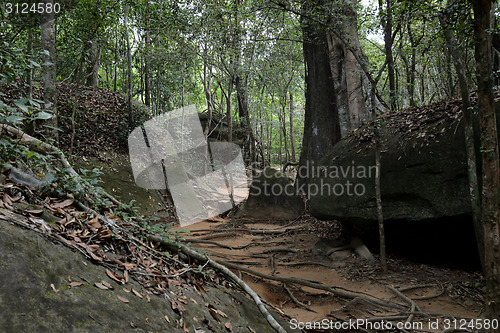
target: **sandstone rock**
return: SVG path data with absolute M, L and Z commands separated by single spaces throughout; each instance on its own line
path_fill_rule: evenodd
M 384 219 L 398 221 L 415 221 L 463 216 L 471 214 L 463 121 L 449 121 L 443 119 L 410 133 L 393 128 L 383 128 L 381 135 L 381 185 Z M 360 142 L 354 135 L 339 142 L 322 161 L 323 168 L 319 166 L 309 167 L 309 173 L 314 172 L 311 182 L 310 201 L 311 214 L 321 219 L 335 219 L 360 224 L 373 224 L 377 219 L 375 197 L 375 161 L 374 144 L 369 141 Z M 476 142 L 477 157 L 479 155 L 479 138 Z M 500 113 L 497 106 L 497 122 L 500 122 Z
M 305 209 L 303 200 L 296 192 L 294 186 L 290 183 L 289 179 L 277 170 L 268 167 L 253 179 L 251 185 L 248 198 L 237 213 L 237 217 L 259 218 L 270 219 L 294 219 L 299 217 Z

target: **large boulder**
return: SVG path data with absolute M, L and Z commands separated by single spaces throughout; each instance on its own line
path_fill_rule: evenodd
M 237 213 L 237 217 L 242 217 L 262 219 L 294 219 L 299 217 L 304 212 L 305 208 L 303 200 L 296 192 L 296 190 L 288 178 L 279 171 L 270 167 L 266 167 L 261 173 L 254 177 L 251 184 L 248 198 Z
M 230 322 L 234 332 L 275 332 L 262 315 L 254 302 L 244 294 L 218 284 L 198 280 L 204 289 L 202 293 L 186 282 L 169 280 L 167 293 L 157 295 L 150 292 L 132 278 L 124 285 L 110 279 L 106 272 L 106 267 L 94 264 L 83 257 L 80 253 L 62 245 L 55 244 L 49 237 L 14 225 L 15 221 L 28 224 L 25 217 L 0 208 L 0 279 L 0 332 L 179 332 L 226 332 L 225 323 Z M 297 331 L 288 328 L 289 324 L 271 309 L 271 313 L 288 332 Z M 215 320 L 211 306 L 228 315 L 220 320 Z M 173 301 L 181 297 L 187 301 L 174 311 Z M 98 286 L 104 280 L 114 288 L 105 290 Z M 81 285 L 71 285 L 71 281 L 81 282 Z M 134 294 L 130 290 L 139 292 Z
M 428 117 L 424 112 L 432 112 L 427 109 L 413 111 L 421 114 L 401 114 L 399 121 L 397 112 L 383 120 L 381 136 L 381 189 L 384 219 L 398 221 L 419 221 L 453 217 L 466 216 L 471 213 L 463 121 L 457 102 L 442 106 L 444 113 L 437 117 L 437 121 L 418 121 L 419 117 Z M 311 177 L 309 188 L 311 214 L 322 219 L 336 219 L 357 224 L 372 225 L 377 219 L 374 182 L 376 173 L 374 143 L 368 126 L 338 143 L 321 162 L 321 166 L 309 166 L 307 171 Z M 479 138 L 476 138 L 476 151 L 479 158 Z M 500 113 L 497 106 L 497 123 L 500 119 Z M 413 121 L 419 124 L 415 126 L 411 125 Z M 477 167 L 480 171 L 480 160 Z

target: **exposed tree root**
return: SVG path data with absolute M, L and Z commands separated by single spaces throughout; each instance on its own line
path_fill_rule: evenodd
M 229 231 L 238 232 L 247 232 L 251 234 L 258 235 L 260 234 L 265 235 L 280 235 L 292 232 L 304 231 L 304 228 L 291 228 L 283 230 L 269 230 L 253 229 L 245 227 L 239 228 L 208 228 L 196 229 L 190 230 L 191 233 L 198 232 L 231 232 Z
M 220 238 L 234 236 L 238 236 L 239 234 L 235 232 L 226 232 L 228 233 L 213 234 L 209 234 L 195 239 L 202 240 L 208 240 L 216 238 Z
M 244 282 L 231 271 L 229 269 L 215 261 L 183 244 L 174 242 L 168 241 L 156 236 L 150 236 L 148 237 L 151 241 L 159 243 L 168 248 L 175 251 L 180 251 L 189 256 L 201 262 L 207 262 L 209 266 L 213 267 L 218 271 L 230 278 L 237 284 L 247 293 L 249 294 L 257 305 L 259 309 L 269 323 L 277 332 L 286 333 L 282 326 L 271 315 L 266 308 L 258 295 Z
M 214 241 L 197 239 L 189 238 L 190 239 L 187 238 L 180 240 L 184 243 L 198 243 L 215 245 L 219 247 L 233 250 L 240 249 L 244 249 L 251 245 L 249 244 L 248 244 L 241 246 L 231 246 L 219 243 Z
M 305 266 L 309 265 L 314 266 L 320 266 L 333 269 L 338 268 L 331 265 L 319 262 L 295 262 L 297 263 L 292 263 L 282 264 L 280 265 L 287 266 L 291 266 L 289 267 L 298 266 Z
M 405 307 L 396 303 L 390 303 L 372 296 L 363 296 L 354 291 L 345 291 L 345 288 L 341 288 L 324 285 L 314 281 L 311 281 L 293 277 L 288 277 L 274 276 L 261 273 L 245 267 L 240 266 L 220 260 L 216 260 L 219 264 L 254 275 L 265 279 L 288 283 L 298 284 L 315 289 L 327 291 L 336 296 L 349 300 L 358 297 L 365 298 L 367 302 L 379 306 L 395 309 L 404 309 Z
M 318 312 L 311 308 L 307 305 L 299 301 L 293 294 L 284 282 L 283 287 L 293 301 L 297 304 L 303 307 L 307 310 L 315 313 L 319 313 Z
M 256 253 L 257 254 L 266 254 L 280 252 L 284 252 L 297 253 L 297 250 L 286 248 L 274 248 L 276 249 L 271 249 L 263 251 L 264 252 Z

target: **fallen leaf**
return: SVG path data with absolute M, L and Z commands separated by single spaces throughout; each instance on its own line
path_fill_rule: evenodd
M 43 214 L 43 209 L 27 209 L 24 211 L 33 215 L 39 216 L 39 215 Z
M 107 282 L 103 280 L 102 282 L 101 280 L 101 284 L 109 289 L 114 289 L 114 286 Z
M 64 201 L 52 204 L 51 207 L 55 209 L 56 208 L 63 208 L 68 206 L 72 204 L 74 200 L 75 199 L 66 199 Z
M 120 283 L 123 283 L 123 280 L 107 269 L 106 270 L 106 274 L 112 279 Z
M 79 286 L 84 285 L 82 284 L 84 283 L 80 282 L 74 281 L 76 282 L 70 282 L 69 284 L 70 288 L 78 287 Z
M 12 200 L 10 196 L 9 195 L 5 193 L 3 199 L 4 202 L 10 205 L 12 205 Z
M 129 280 L 128 271 L 126 270 L 125 269 L 124 276 L 125 283 L 128 283 Z
M 232 326 L 230 322 L 226 322 L 225 325 L 226 329 L 231 332 L 232 330 Z
M 166 314 L 164 317 L 167 322 L 170 323 L 170 320 L 168 316 Z
M 127 288 L 122 288 L 125 292 L 130 293 L 130 290 L 126 289 Z
M 201 292 L 205 293 L 205 291 L 202 285 L 195 281 L 192 282 L 196 285 L 196 286 Z
M 109 288 L 101 283 L 97 282 L 98 283 L 93 284 L 100 289 L 104 290 L 108 290 Z
M 179 313 L 181 313 L 185 311 L 185 308 L 180 304 L 176 301 L 174 300 L 171 301 L 172 308 L 175 312 L 176 309 Z
M 56 293 L 57 293 L 60 291 L 56 289 L 54 285 L 54 284 L 49 285 L 51 286 L 52 290 Z
M 146 295 L 146 297 L 149 304 L 151 300 L 151 297 L 148 295 Z
M 129 301 L 125 298 L 118 295 L 117 294 L 117 298 L 121 301 L 125 303 L 129 303 Z
M 143 297 L 141 294 L 132 288 L 132 290 L 131 288 L 133 294 L 142 299 Z
M 198 303 L 195 299 L 191 298 L 190 299 L 191 301 L 197 305 L 198 305 Z
M 217 311 L 217 310 L 212 307 L 209 307 L 209 311 L 214 318 L 215 319 L 220 323 L 221 321 L 218 316 Z
M 223 317 L 225 318 L 229 318 L 227 317 L 229 316 L 220 310 L 216 310 L 218 313 L 219 314 Z

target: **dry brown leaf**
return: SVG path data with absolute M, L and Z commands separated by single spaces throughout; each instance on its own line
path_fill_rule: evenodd
M 38 216 L 42 214 L 43 214 L 43 209 L 27 209 L 24 211 L 33 215 Z
M 141 294 L 132 288 L 131 290 L 133 294 L 142 299 L 143 297 Z
M 175 311 L 179 311 L 177 312 L 181 313 L 185 311 L 185 308 L 181 305 L 183 304 L 179 304 L 177 301 L 173 300 L 171 301 L 172 309 Z
M 117 298 L 121 301 L 125 303 L 130 303 L 128 302 L 130 301 L 125 298 L 118 295 L 117 294 Z
M 100 289 L 104 290 L 108 290 L 109 288 L 101 283 L 97 282 L 98 283 L 93 284 Z
M 92 258 L 93 259 L 97 261 L 102 261 L 102 258 L 101 258 L 94 254 L 92 250 L 89 246 L 85 246 L 85 250 L 86 249 L 88 253 Z
M 130 290 L 126 289 L 127 288 L 122 288 L 125 292 L 130 293 Z
M 107 269 L 106 268 L 106 273 L 108 276 L 109 277 L 114 280 L 120 283 L 123 283 L 123 280 Z
M 60 292 L 58 291 L 60 290 L 56 289 L 54 284 L 49 285 L 51 286 L 52 290 L 56 293 Z
M 188 304 L 187 300 L 186 300 L 183 298 L 178 298 L 178 301 L 183 303 L 184 304 L 188 305 L 186 304 Z
M 168 316 L 166 314 L 164 317 L 167 322 L 170 323 L 170 320 Z
M 201 292 L 205 293 L 205 291 L 202 285 L 195 281 L 192 282 L 196 285 L 196 286 Z
M 230 322 L 226 322 L 225 325 L 226 329 L 231 332 L 232 330 L 232 326 Z
M 227 317 L 229 316 L 220 310 L 216 310 L 222 317 L 227 318 L 229 318 Z
M 148 295 L 146 295 L 146 298 L 149 304 L 151 301 L 151 297 Z
M 3 201 L 7 204 L 12 205 L 13 202 L 11 198 L 8 194 L 4 193 Z
M 114 286 L 107 282 L 103 280 L 102 279 L 101 284 L 109 289 L 114 289 Z
M 217 310 L 209 305 L 209 311 L 214 318 L 215 319 L 220 323 L 221 321 L 218 316 L 217 311 Z
M 82 284 L 84 283 L 80 282 L 74 281 L 76 282 L 70 282 L 69 284 L 70 288 L 78 287 L 79 286 L 84 285 Z
M 191 298 L 190 299 L 191 301 L 197 305 L 198 305 L 198 303 L 195 299 Z
M 55 209 L 58 208 L 64 208 L 71 205 L 74 201 L 74 199 L 67 199 L 61 202 L 55 203 L 51 205 L 50 206 Z
M 125 283 L 128 283 L 129 279 L 128 271 L 126 270 L 125 269 L 124 276 Z

